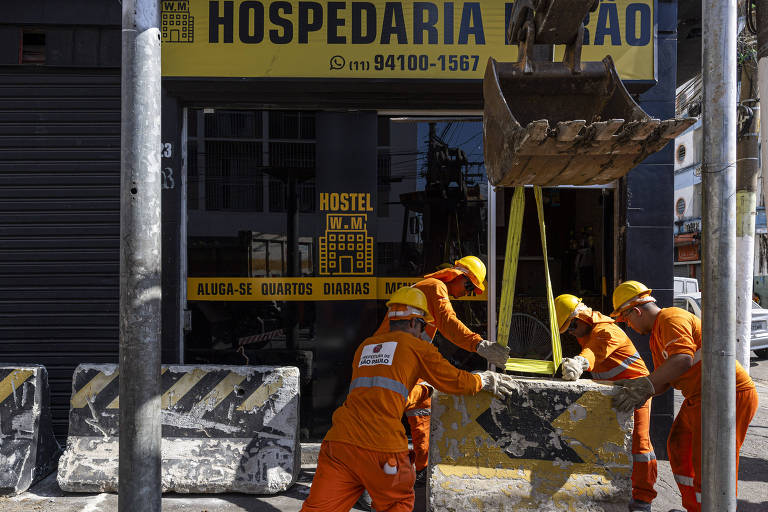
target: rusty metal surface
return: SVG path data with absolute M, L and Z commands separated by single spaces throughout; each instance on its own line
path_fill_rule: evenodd
M 695 118 L 660 120 L 651 118 L 635 103 L 619 79 L 611 58 L 607 56 L 603 61 L 582 63 L 582 72 L 574 75 L 563 63 L 535 62 L 533 73 L 525 73 L 514 63 L 501 63 L 489 58 L 484 81 L 484 143 L 486 168 L 490 182 L 495 186 L 517 186 L 529 184 L 544 186 L 606 184 L 622 176 L 648 156 L 658 151 L 695 122 Z
M 483 82 L 484 103 L 484 146 L 486 170 L 491 184 L 497 186 L 539 185 L 544 186 L 605 184 L 623 176 L 648 156 L 658 151 L 695 122 L 693 118 L 664 120 L 652 119 L 632 99 L 617 74 L 612 58 L 608 55 L 600 62 L 580 62 L 584 28 L 582 19 L 597 6 L 596 0 L 520 0 L 514 5 L 507 33 L 510 41 L 518 44 L 518 60 L 514 62 L 498 62 L 490 57 Z M 566 45 L 564 60 L 560 62 L 537 61 L 533 59 L 533 46 L 540 43 Z

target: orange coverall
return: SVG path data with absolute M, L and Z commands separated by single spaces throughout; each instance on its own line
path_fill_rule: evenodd
M 588 309 L 579 313 L 576 317 L 593 326 L 590 335 L 577 339 L 582 348 L 580 355 L 589 361 L 589 370 L 595 380 L 606 380 L 610 381 L 642 377 L 649 375 L 646 365 L 632 342 L 621 328 L 616 325 L 613 319 L 602 314 Z M 657 495 L 654 487 L 657 477 L 657 461 L 649 436 L 651 399 L 634 411 L 634 425 L 632 445 L 633 464 L 632 479 L 632 495 L 634 499 L 650 503 Z
M 676 354 L 686 354 L 693 358 L 694 364 L 690 369 L 671 383 L 673 387 L 681 391 L 685 399 L 673 424 L 668 438 L 667 445 L 671 467 L 682 496 L 682 503 L 688 512 L 699 512 L 701 508 L 701 352 L 702 343 L 700 319 L 694 315 L 681 309 L 672 307 L 662 309 L 655 321 L 650 338 L 650 346 L 655 367 L 659 367 L 670 356 Z M 739 452 L 745 437 L 748 426 L 757 410 L 758 396 L 753 382 L 740 364 L 736 360 L 736 469 L 738 475 Z
M 355 353 L 350 391 L 343 405 L 334 412 L 332 426 L 322 443 L 317 466 L 310 493 L 301 510 L 305 512 L 334 512 L 350 510 L 366 488 L 372 499 L 372 507 L 379 512 L 411 512 L 414 505 L 414 489 L 415 473 L 409 460 L 408 441 L 401 420 L 409 394 L 422 376 L 440 391 L 456 394 L 476 394 L 482 389 L 482 382 L 479 376 L 457 369 L 441 356 L 436 347 L 407 333 L 396 331 L 375 335 L 365 340 Z
M 467 351 L 476 352 L 477 346 L 484 339 L 465 326 L 457 317 L 451 304 L 446 283 L 464 274 L 458 270 L 450 268 L 441 270 L 432 274 L 428 274 L 423 280 L 412 285 L 425 293 L 430 313 L 434 319 L 434 323 L 428 324 L 422 336 L 427 340 L 431 342 L 438 330 L 448 340 Z M 416 470 L 420 471 L 427 467 L 428 460 L 431 408 L 431 397 L 426 397 L 409 405 L 405 412 L 411 431 Z M 389 332 L 389 321 L 386 316 L 375 334 Z

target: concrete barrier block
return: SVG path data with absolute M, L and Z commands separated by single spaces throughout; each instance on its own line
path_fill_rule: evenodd
M 164 492 L 197 493 L 239 492 L 253 494 L 273 494 L 286 490 L 295 482 L 300 470 L 301 452 L 299 441 L 299 370 L 293 367 L 239 366 L 163 366 L 162 371 L 162 488 Z M 114 492 L 118 491 L 119 379 L 117 365 L 80 365 L 74 373 L 67 446 L 59 464 L 58 481 L 62 490 L 76 492 Z
M 587 380 L 568 382 L 558 380 L 520 378 L 515 380 L 516 393 L 501 402 L 484 392 L 473 397 L 438 394 L 433 398 L 428 488 L 428 503 L 432 511 L 453 511 L 484 510 L 526 512 L 558 511 L 593 512 L 626 511 L 631 495 L 631 437 L 633 425 L 632 414 L 617 413 L 611 406 L 612 387 Z
M 25 491 L 33 484 L 55 470 L 60 448 L 53 434 L 49 402 L 49 389 L 46 369 L 39 365 L 13 365 L 0 363 L 0 494 L 17 494 Z

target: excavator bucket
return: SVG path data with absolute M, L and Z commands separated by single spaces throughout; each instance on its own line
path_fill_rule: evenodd
M 581 43 L 583 35 L 582 17 L 576 19 L 548 16 L 550 12 L 586 12 L 595 5 L 592 0 L 526 0 L 517 0 L 507 36 L 520 47 L 518 62 L 498 62 L 491 57 L 488 62 L 484 79 L 484 147 L 486 171 L 490 182 L 495 186 L 537 185 L 542 186 L 605 184 L 623 176 L 648 156 L 660 150 L 671 140 L 695 123 L 695 118 L 662 120 L 650 118 L 634 101 L 619 78 L 611 57 L 607 56 L 600 62 L 580 62 Z M 532 48 L 534 42 L 567 44 L 564 62 L 535 61 Z M 539 2 L 544 10 L 537 10 Z

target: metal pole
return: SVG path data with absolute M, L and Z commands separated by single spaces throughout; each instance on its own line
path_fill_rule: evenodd
M 751 348 L 752 292 L 753 288 L 756 207 L 757 207 L 757 184 L 759 171 L 758 160 L 758 131 L 760 115 L 760 108 L 757 99 L 757 69 L 753 60 L 745 59 L 741 65 L 740 115 L 744 120 L 744 125 L 740 126 L 737 146 L 736 201 L 737 226 L 736 231 L 736 312 L 736 358 L 748 373 Z
M 161 276 L 161 63 L 158 0 L 122 0 L 121 201 L 120 285 L 119 472 L 118 511 L 161 511 L 160 332 Z
M 706 512 L 736 512 L 735 477 L 735 334 L 735 211 L 736 112 L 737 0 L 702 0 L 703 84 L 703 284 L 702 440 L 702 510 Z
M 757 54 L 758 76 L 759 95 L 761 108 L 761 112 L 768 112 L 768 0 L 757 0 L 756 12 L 757 16 Z M 760 122 L 760 135 L 761 171 L 766 169 L 766 162 L 768 162 L 768 123 Z M 764 205 L 768 202 L 768 173 L 762 172 L 762 188 Z
M 493 187 L 489 181 L 487 184 L 487 281 L 488 285 L 486 291 L 487 297 L 487 339 L 493 342 L 497 341 L 496 285 L 496 265 L 497 267 L 496 255 L 496 193 Z

